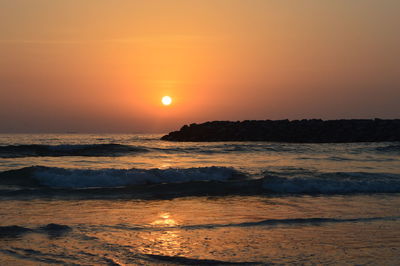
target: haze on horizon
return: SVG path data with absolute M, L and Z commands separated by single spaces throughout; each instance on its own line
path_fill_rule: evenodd
M 400 0 L 382 0 L 323 1 L 317 0 L 270 1 L 262 0 L 148 0 L 144 1 L 68 0 L 0 0 L 0 132 L 166 132 L 188 123 L 212 120 L 279 119 L 321 118 L 326 119 L 355 118 L 400 118 L 400 79 Z M 173 97 L 173 105 L 166 107 L 159 101 L 166 95 Z

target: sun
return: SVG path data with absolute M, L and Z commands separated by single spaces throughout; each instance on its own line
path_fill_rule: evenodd
M 169 96 L 164 96 L 161 100 L 162 104 L 166 106 L 170 105 L 172 102 L 172 98 Z

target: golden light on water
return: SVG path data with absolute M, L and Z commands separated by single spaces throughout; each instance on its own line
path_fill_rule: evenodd
M 161 101 L 163 105 L 167 106 L 171 104 L 172 102 L 172 98 L 169 96 L 164 96 Z
M 151 223 L 152 225 L 167 226 L 176 226 L 177 224 L 177 222 L 173 219 L 171 217 L 170 213 L 166 212 L 159 214 L 159 218 L 154 221 Z

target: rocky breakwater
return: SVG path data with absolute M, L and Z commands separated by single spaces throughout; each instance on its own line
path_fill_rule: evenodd
M 305 119 L 303 120 L 250 120 L 233 122 L 231 121 L 215 121 L 198 124 L 185 125 L 178 131 L 171 132 L 161 138 L 162 140 L 175 141 L 193 141 L 197 142 L 216 141 L 264 141 L 281 142 L 304 143 L 332 143 L 355 142 L 381 142 L 400 141 L 400 119 L 359 119 L 337 120 Z

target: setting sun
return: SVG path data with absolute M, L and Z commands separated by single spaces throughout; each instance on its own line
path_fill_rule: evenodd
M 167 96 L 164 96 L 161 101 L 163 105 L 167 106 L 171 104 L 172 102 L 172 101 L 171 97 Z
M 0 265 L 81 264 L 146 265 L 271 264 L 400 265 L 400 11 L 400 0 L 307 1 L 229 0 L 84 0 L 0 0 Z

